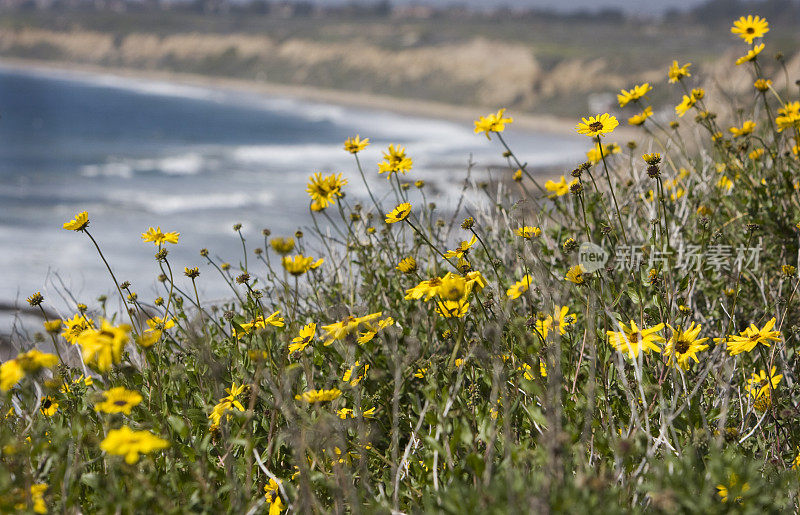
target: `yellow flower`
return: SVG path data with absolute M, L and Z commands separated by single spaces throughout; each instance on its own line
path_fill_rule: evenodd
M 425 377 L 426 371 L 427 373 L 428 368 L 418 368 L 415 374 L 414 373 L 414 377 L 419 378 L 421 379 Z
M 648 83 L 646 83 L 636 86 L 630 90 L 622 90 L 617 96 L 620 107 L 625 107 L 629 102 L 638 100 L 653 89 Z
M 140 335 L 135 338 L 136 343 L 142 347 L 147 348 L 151 347 L 159 341 L 163 333 L 163 330 L 151 329 L 146 330 Z
M 43 482 L 39 484 L 35 484 L 30 487 L 31 500 L 32 504 L 32 509 L 35 513 L 42 514 L 47 514 L 47 509 L 46 505 L 44 501 L 44 494 L 49 486 Z
M 391 179 L 393 173 L 405 173 L 411 170 L 413 163 L 412 159 L 406 155 L 405 148 L 399 146 L 395 149 L 394 145 L 390 145 L 388 148 L 388 152 L 384 152 L 384 161 L 378 164 L 380 174 L 387 173 L 387 179 Z
M 771 341 L 779 341 L 781 336 L 781 332 L 773 329 L 777 319 L 774 317 L 763 326 L 760 330 L 755 324 L 751 324 L 746 330 L 737 335 L 729 335 L 727 339 L 727 348 L 731 356 L 737 355 L 743 352 L 750 352 L 760 343 L 769 348 Z
M 569 314 L 569 306 L 555 306 L 555 315 L 554 319 L 559 331 L 560 335 L 566 334 L 568 327 L 576 323 L 578 317 L 574 314 Z
M 55 355 L 47 353 L 43 353 L 35 349 L 27 352 L 18 354 L 16 358 L 12 359 L 0 364 L 0 390 L 5 391 L 9 390 L 25 377 L 26 373 L 34 373 L 43 368 L 50 368 L 54 366 L 58 363 L 58 359 Z
M 305 392 L 301 395 L 296 395 L 295 399 L 304 401 L 308 403 L 328 402 L 336 399 L 341 395 L 342 391 L 336 388 L 326 390 L 322 389 L 318 390 L 310 390 Z
M 82 373 L 77 379 L 73 380 L 72 385 L 79 385 L 83 384 L 86 387 L 93 385 L 93 380 L 91 376 L 84 376 Z M 60 391 L 63 393 L 70 393 L 72 390 L 69 383 L 66 382 L 61 385 Z
M 754 88 L 758 91 L 763 93 L 769 90 L 769 88 L 773 85 L 773 81 L 770 79 L 757 79 L 754 83 Z
M 697 338 L 701 329 L 701 325 L 692 322 L 685 330 L 680 326 L 676 329 L 669 325 L 667 325 L 672 332 L 672 336 L 665 346 L 663 354 L 669 358 L 667 364 L 670 365 L 675 361 L 683 370 L 688 370 L 691 358 L 697 363 L 699 363 L 696 353 L 708 349 L 709 346 L 703 343 L 709 338 Z
M 437 302 L 437 313 L 444 318 L 462 318 L 467 314 L 470 305 L 468 300 L 465 298 L 458 300 L 446 300 Z
M 122 413 L 126 415 L 130 415 L 132 408 L 140 404 L 143 398 L 137 391 L 128 390 L 123 387 L 115 387 L 103 393 L 104 400 L 94 405 L 94 410 L 98 412 L 110 413 Z
M 611 331 L 607 331 L 609 342 L 614 348 L 621 352 L 627 352 L 632 359 L 638 357 L 641 351 L 648 353 L 652 350 L 660 354 L 661 350 L 657 344 L 665 341 L 662 336 L 655 334 L 663 329 L 664 324 L 662 323 L 650 328 L 644 329 L 638 328 L 632 319 L 627 327 L 623 322 L 619 321 L 619 326 L 621 330 L 617 332 Z
M 321 173 L 317 172 L 310 177 L 306 189 L 313 202 L 317 206 L 318 210 L 324 209 L 335 202 L 337 198 L 342 197 L 342 187 L 347 184 L 347 180 L 341 178 L 342 174 L 332 174 L 324 178 Z
M 755 130 L 756 126 L 755 122 L 751 120 L 748 120 L 742 124 L 742 128 L 736 127 L 732 127 L 728 129 L 735 138 L 739 138 L 743 136 L 750 134 Z
M 729 477 L 729 483 L 727 486 L 722 484 L 716 486 L 721 502 L 727 503 L 729 499 L 729 490 L 735 490 L 739 479 L 735 473 L 731 473 Z M 745 493 L 750 490 L 750 485 L 746 482 L 741 485 L 741 488 L 737 490 L 741 493 Z M 734 498 L 734 502 L 740 502 L 743 498 L 739 496 Z
M 129 339 L 130 326 L 125 323 L 115 327 L 104 318 L 100 329 L 87 329 L 80 334 L 76 343 L 81 345 L 83 359 L 85 363 L 102 373 L 107 372 L 113 364 L 118 364 L 121 360 L 123 350 Z
M 553 317 L 549 315 L 544 318 L 538 318 L 534 325 L 534 333 L 543 341 L 545 341 L 552 327 L 553 323 Z
M 154 435 L 148 431 L 133 431 L 128 426 L 124 426 L 119 429 L 110 430 L 107 437 L 100 443 L 100 448 L 110 454 L 114 455 L 125 456 L 125 461 L 129 464 L 135 464 L 139 459 L 139 454 L 145 454 L 168 447 L 168 442 Z
M 522 180 L 522 171 L 521 169 L 517 169 L 512 176 L 513 180 L 519 182 Z
M 485 133 L 487 139 L 491 139 L 490 136 L 491 132 L 499 133 L 503 132 L 505 128 L 505 124 L 514 122 L 512 118 L 505 118 L 504 115 L 506 109 L 502 108 L 495 114 L 493 113 L 479 119 L 474 122 L 475 126 L 474 131 L 477 134 L 481 132 Z
M 169 329 L 175 326 L 174 318 L 170 318 L 165 321 L 162 317 L 155 316 L 145 321 L 150 329 L 151 330 L 164 330 Z
M 687 63 L 683 65 L 679 65 L 677 61 L 673 61 L 668 71 L 669 83 L 675 83 L 685 77 L 690 77 L 691 75 L 688 70 L 692 63 Z
M 565 279 L 576 284 L 582 284 L 586 281 L 583 276 L 585 272 L 583 267 L 581 264 L 570 267 L 566 274 Z
M 744 56 L 740 57 L 736 60 L 736 65 L 740 65 L 748 62 L 755 61 L 757 57 L 765 47 L 765 44 L 761 43 L 763 44 L 753 46 Z
M 570 187 L 578 182 L 578 178 L 574 179 L 569 183 L 567 183 L 565 178 L 562 174 L 560 181 L 556 182 L 549 180 L 545 183 L 545 189 L 549 191 L 554 192 L 548 197 L 553 198 L 557 196 L 561 196 L 565 195 L 569 193 Z
M 659 153 L 648 153 L 650 154 L 646 154 L 642 155 L 643 160 L 649 165 L 656 165 L 660 163 L 661 161 L 661 154 Z
M 346 139 L 344 143 L 344 149 L 350 153 L 355 154 L 365 149 L 369 144 L 369 138 L 361 139 L 358 133 L 355 137 L 351 137 Z
M 599 136 L 613 132 L 613 131 L 619 124 L 616 118 L 606 113 L 603 114 L 589 117 L 588 119 L 584 117 L 580 123 L 576 127 L 576 131 L 581 134 L 591 137 Z
M 446 258 L 450 258 L 455 257 L 459 258 L 463 257 L 464 253 L 468 252 L 471 247 L 477 242 L 477 238 L 474 234 L 469 241 L 461 241 L 457 248 L 454 250 L 450 250 L 446 251 L 444 255 Z
M 764 148 L 759 148 L 750 152 L 748 155 L 749 158 L 754 161 L 761 159 L 764 156 L 765 152 Z
M 276 253 L 281 255 L 285 255 L 292 251 L 295 247 L 295 243 L 294 239 L 290 237 L 285 238 L 279 237 L 270 239 L 270 245 Z
M 438 289 L 441 284 L 441 278 L 435 277 L 421 282 L 416 286 L 406 290 L 405 300 L 417 300 L 423 298 L 427 301 L 436 296 L 438 292 Z
M 395 268 L 397 270 L 403 273 L 408 274 L 412 273 L 417 270 L 417 263 L 413 257 L 409 256 L 401 260 Z
M 519 371 L 523 372 L 523 376 L 526 380 L 530 381 L 534 380 L 534 376 L 532 372 L 532 367 L 526 363 L 522 363 L 517 369 L 517 371 Z
M 769 31 L 769 25 L 766 19 L 762 18 L 759 16 L 748 15 L 747 17 L 743 16 L 733 22 L 733 27 L 731 27 L 731 33 L 738 35 L 749 44 L 752 44 L 754 39 L 762 37 Z
M 44 415 L 50 417 L 54 415 L 58 409 L 59 404 L 57 403 L 55 398 L 51 396 L 47 396 L 42 399 L 40 406 L 40 412 Z
M 520 237 L 527 239 L 531 239 L 532 237 L 536 237 L 540 236 L 542 231 L 539 227 L 524 226 L 519 228 L 515 232 L 515 234 Z
M 53 320 L 47 320 L 43 322 L 43 326 L 48 333 L 57 333 L 61 329 L 62 323 L 62 319 L 55 319 Z
M 164 243 L 168 243 L 177 244 L 180 234 L 177 232 L 166 232 L 168 233 L 161 232 L 160 226 L 155 228 L 151 227 L 146 232 L 141 234 L 141 237 L 144 242 L 152 242 L 154 245 L 159 246 Z
M 727 177 L 723 175 L 720 178 L 717 182 L 716 185 L 721 188 L 730 191 L 733 187 L 733 181 L 731 180 Z
M 378 312 L 359 317 L 349 316 L 343 320 L 330 325 L 322 326 L 322 329 L 326 331 L 326 338 L 324 342 L 325 347 L 331 345 L 333 341 L 343 339 L 357 330 L 360 325 L 365 324 L 382 316 L 382 312 Z
M 798 452 L 797 456 L 793 459 L 791 468 L 793 469 L 791 470 L 799 470 L 800 468 L 800 452 Z
M 696 104 L 697 100 L 694 95 L 686 96 L 688 95 L 683 95 L 681 103 L 675 107 L 676 114 L 680 117 L 684 116 L 686 112 Z
M 87 210 L 77 214 L 74 219 L 63 224 L 63 228 L 68 230 L 77 231 L 84 231 L 89 224 L 88 214 Z
M 387 224 L 390 224 L 402 221 L 406 219 L 410 213 L 411 209 L 411 204 L 406 202 L 407 203 L 402 203 L 389 213 L 386 214 L 385 220 Z
M 653 115 L 653 111 L 651 106 L 647 106 L 642 112 L 633 116 L 628 119 L 628 124 L 635 126 L 639 126 L 643 124 L 647 119 Z
M 782 374 L 775 374 L 776 370 L 774 366 L 770 369 L 769 378 L 763 368 L 758 374 L 752 373 L 745 388 L 747 392 L 751 394 L 753 398 L 758 400 L 765 396 L 771 398 L 771 391 L 776 389 L 782 378 Z
M 237 338 L 241 338 L 245 334 L 249 333 L 255 330 L 261 330 L 265 329 L 269 326 L 280 327 L 284 327 L 285 323 L 283 317 L 280 317 L 280 310 L 274 312 L 265 319 L 263 316 L 259 316 L 251 322 L 245 323 L 240 325 L 244 332 L 241 334 L 235 331 Z
M 524 293 L 528 290 L 532 279 L 530 275 L 526 274 L 520 281 L 514 283 L 507 291 L 507 296 L 511 299 L 517 299 Z
M 355 372 L 361 367 L 361 363 L 358 361 L 356 361 L 353 366 L 347 369 L 342 377 L 342 381 L 347 382 L 352 386 L 356 386 L 361 380 L 365 378 L 370 367 L 369 364 L 363 364 L 363 373 L 359 375 L 355 375 Z
M 778 127 L 778 133 L 788 128 L 795 127 L 800 127 L 800 101 L 797 102 L 791 102 L 778 109 L 778 116 L 776 119 L 776 123 Z
M 391 317 L 387 317 L 384 319 L 379 321 L 377 327 L 373 326 L 370 322 L 366 322 L 363 324 L 366 330 L 366 331 L 360 333 L 357 339 L 357 343 L 362 344 L 362 345 L 372 340 L 379 331 L 384 329 L 394 324 L 394 319 Z
M 316 335 L 316 323 L 309 323 L 300 330 L 298 336 L 293 339 L 288 348 L 289 353 L 299 352 L 304 350 L 314 339 Z
M 278 515 L 285 509 L 279 492 L 280 486 L 274 479 L 270 478 L 269 482 L 264 486 L 265 496 L 269 509 L 268 515 Z
M 591 164 L 596 164 L 600 162 L 603 156 L 607 157 L 621 152 L 619 145 L 615 143 L 611 143 L 602 145 L 602 156 L 600 148 L 596 143 L 593 148 L 586 153 L 587 159 Z M 577 178 L 571 184 L 577 181 Z
M 296 276 L 302 275 L 312 269 L 316 269 L 323 263 L 324 259 L 320 258 L 315 261 L 313 257 L 306 257 L 301 254 L 290 257 L 285 255 L 282 259 L 282 265 L 291 275 Z
M 465 297 L 467 293 L 466 281 L 464 277 L 457 275 L 447 274 L 442 280 L 437 292 L 441 298 L 446 301 L 457 301 Z

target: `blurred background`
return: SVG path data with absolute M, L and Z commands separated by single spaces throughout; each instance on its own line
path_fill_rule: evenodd
M 656 87 L 648 96 L 659 121 L 671 121 L 683 91 L 666 83 L 666 69 L 673 60 L 692 63 L 692 81 L 726 98 L 752 94 L 752 77 L 731 63 L 747 49 L 729 30 L 732 20 L 743 14 L 760 14 L 771 22 L 767 48 L 762 56 L 778 87 L 789 87 L 800 75 L 800 1 L 605 0 L 318 1 L 224 0 L 0 0 L 0 334 L 27 332 L 18 318 L 27 311 L 26 296 L 41 290 L 58 316 L 73 313 L 77 302 L 95 305 L 97 296 L 115 291 L 87 237 L 60 229 L 63 222 L 87 209 L 93 230 L 120 280 L 129 280 L 143 298 L 161 294 L 153 247 L 139 238 L 150 225 L 183 233 L 172 255 L 173 267 L 201 266 L 201 294 L 209 300 L 226 298 L 225 284 L 212 274 L 198 250 L 208 248 L 213 259 L 238 266 L 242 258 L 232 224 L 241 222 L 250 248 L 263 243 L 262 229 L 284 237 L 312 224 L 304 183 L 313 172 L 344 173 L 349 203 L 359 202 L 366 194 L 352 156 L 341 150 L 343 140 L 357 133 L 373 141 L 361 158 L 379 195 L 384 192 L 375 167 L 388 143 L 403 144 L 416 164 L 407 180 L 425 179 L 429 196 L 444 213 L 456 199 L 470 162 L 473 181 L 508 174 L 499 143 L 474 134 L 472 120 L 504 106 L 516 121 L 508 130 L 509 143 L 538 174 L 559 176 L 583 160 L 589 145 L 572 131 L 577 117 L 608 111 L 624 120 L 635 113 L 621 111 L 616 101 L 617 90 L 648 81 Z M 620 129 L 614 136 L 622 146 L 633 132 Z

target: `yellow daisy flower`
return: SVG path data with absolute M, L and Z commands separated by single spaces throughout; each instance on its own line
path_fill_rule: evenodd
M 77 214 L 75 218 L 63 224 L 63 228 L 68 230 L 77 231 L 84 231 L 89 224 L 88 213 L 86 210 Z
M 123 387 L 114 387 L 107 391 L 103 392 L 104 400 L 94 405 L 94 411 L 112 414 L 113 413 L 122 413 L 126 415 L 130 415 L 132 408 L 140 404 L 143 399 L 141 395 L 136 391 L 128 390 Z
M 601 136 L 612 132 L 619 124 L 616 118 L 608 113 L 601 114 L 603 115 L 592 116 L 588 118 L 582 118 L 582 120 L 576 127 L 576 131 L 581 134 L 591 137 Z
M 361 139 L 358 133 L 355 137 L 351 137 L 346 139 L 344 143 L 344 150 L 350 153 L 355 154 L 365 149 L 369 144 L 369 138 Z
M 529 289 L 532 279 L 530 275 L 526 274 L 520 281 L 516 282 L 508 288 L 506 293 L 509 298 L 513 300 L 518 298 Z
M 386 214 L 385 220 L 387 224 L 390 224 L 402 221 L 406 219 L 410 213 L 411 209 L 411 204 L 406 202 L 407 203 L 402 203 L 389 213 Z
M 150 453 L 156 450 L 163 449 L 169 446 L 167 441 L 158 437 L 147 431 L 133 431 L 128 426 L 124 426 L 119 429 L 113 429 L 108 432 L 108 436 L 101 442 L 100 448 L 110 454 L 114 455 L 125 456 L 125 461 L 129 464 L 135 464 L 139 459 L 139 455 Z
M 312 403 L 327 402 L 337 399 L 341 395 L 342 391 L 336 388 L 326 390 L 322 389 L 318 390 L 309 390 L 300 395 L 296 395 L 295 399 L 304 401 L 310 404 Z
M 525 226 L 518 228 L 515 232 L 516 235 L 525 239 L 529 239 L 540 236 L 542 231 L 539 227 Z
M 406 155 L 405 148 L 399 146 L 395 149 L 394 145 L 390 145 L 387 150 L 389 151 L 383 153 L 384 161 L 378 164 L 379 172 L 380 174 L 387 173 L 387 179 L 391 179 L 393 173 L 405 173 L 411 170 L 414 161 Z
M 672 336 L 665 346 L 663 354 L 669 358 L 667 364 L 670 365 L 675 361 L 684 371 L 689 369 L 690 359 L 699 363 L 696 353 L 708 349 L 709 346 L 703 343 L 709 338 L 697 338 L 702 326 L 693 322 L 684 330 L 680 325 L 676 329 L 669 325 L 666 326 L 672 331 Z
M 484 117 L 483 116 L 474 122 L 475 126 L 474 131 L 477 134 L 482 132 L 486 134 L 487 139 L 491 139 L 490 137 L 491 133 L 500 133 L 504 131 L 506 123 L 512 123 L 514 119 L 503 117 L 506 109 L 502 107 L 496 114 L 492 113 Z
M 293 250 L 295 246 L 295 242 L 293 238 L 289 237 L 284 238 L 282 237 L 277 237 L 270 240 L 270 245 L 276 253 L 281 255 L 285 255 L 289 253 Z
M 747 53 L 747 54 L 741 57 L 736 60 L 736 65 L 742 65 L 742 64 L 756 60 L 757 56 L 765 47 L 764 43 L 757 45 L 753 46 Z
M 144 242 L 152 242 L 154 245 L 159 246 L 165 243 L 177 244 L 179 239 L 180 233 L 176 232 L 169 232 L 163 233 L 159 226 L 155 228 L 149 227 L 147 231 L 141 234 L 141 237 Z
M 629 90 L 622 90 L 617 96 L 620 107 L 625 107 L 630 102 L 638 100 L 648 93 L 652 88 L 649 83 L 643 83 L 645 84 L 638 85 Z
M 690 77 L 691 75 L 688 70 L 692 63 L 687 63 L 683 65 L 679 65 L 677 61 L 673 61 L 671 65 L 668 70 L 669 83 L 675 83 L 685 77 Z
M 289 353 L 300 352 L 304 350 L 308 345 L 312 343 L 316 335 L 316 323 L 308 323 L 299 332 L 298 336 L 293 339 L 288 348 Z
M 760 329 L 754 324 L 752 324 L 738 335 L 728 335 L 726 345 L 731 357 L 746 352 L 750 352 L 760 343 L 767 347 L 771 347 L 770 342 L 775 342 L 780 341 L 781 332 L 773 329 L 777 319 L 774 317 Z
M 766 19 L 762 18 L 759 16 L 748 15 L 747 17 L 743 16 L 733 22 L 733 27 L 731 27 L 731 33 L 738 35 L 749 44 L 752 44 L 754 39 L 762 37 L 769 31 L 769 24 Z
M 619 322 L 620 331 L 607 331 L 609 342 L 614 348 L 621 352 L 628 353 L 630 358 L 637 358 L 642 351 L 649 353 L 651 350 L 661 354 L 661 349 L 657 344 L 665 341 L 663 337 L 657 334 L 664 327 L 663 323 L 647 329 L 638 327 L 632 319 L 627 327 L 621 320 Z
M 308 257 L 301 254 L 291 257 L 285 255 L 282 259 L 282 264 L 285 270 L 294 276 L 299 276 L 304 274 L 310 270 L 318 268 L 324 262 L 324 258 L 320 258 L 315 261 L 313 257 Z

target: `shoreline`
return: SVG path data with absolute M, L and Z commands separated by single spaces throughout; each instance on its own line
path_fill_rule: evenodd
M 222 77 L 162 70 L 141 69 L 59 61 L 43 61 L 0 56 L 0 68 L 22 71 L 48 72 L 54 70 L 90 74 L 110 75 L 121 78 L 162 81 L 182 85 L 287 98 L 378 111 L 386 111 L 402 115 L 430 118 L 472 125 L 474 121 L 490 112 L 489 107 L 463 106 L 430 101 L 401 98 L 384 95 L 361 93 L 299 85 L 290 85 L 252 80 Z M 574 120 L 547 115 L 536 115 L 511 113 L 516 128 L 525 131 L 565 136 L 576 135 L 574 128 L 579 118 Z M 620 137 L 627 137 L 627 127 L 619 131 Z

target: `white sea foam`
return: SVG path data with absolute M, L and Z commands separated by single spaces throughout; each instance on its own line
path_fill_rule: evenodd
M 234 147 L 229 156 L 235 161 L 251 165 L 268 165 L 284 167 L 304 167 L 333 166 L 352 161 L 351 157 L 338 145 L 328 144 L 309 144 L 305 145 L 251 145 Z
M 207 211 L 221 209 L 240 209 L 251 205 L 268 206 L 274 199 L 274 194 L 267 191 L 252 192 L 215 193 L 199 194 L 168 195 L 149 192 L 145 193 L 116 192 L 109 196 L 109 200 L 123 203 L 131 203 L 138 207 L 155 214 L 164 215 L 194 211 Z
M 140 159 L 120 159 L 101 164 L 88 165 L 81 167 L 80 172 L 82 176 L 89 177 L 115 177 L 129 179 L 136 173 L 154 170 L 169 175 L 192 175 L 200 173 L 204 167 L 210 164 L 217 164 L 214 156 L 202 151 L 194 151 L 165 157 Z

